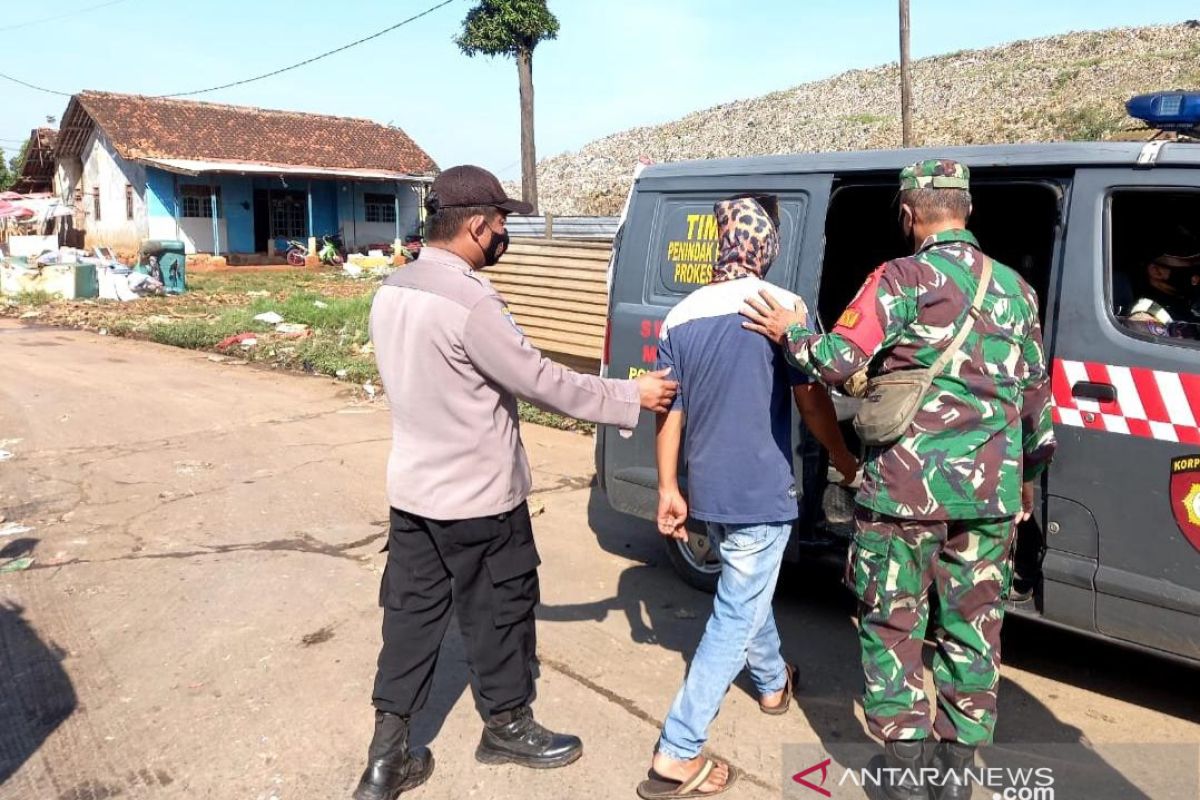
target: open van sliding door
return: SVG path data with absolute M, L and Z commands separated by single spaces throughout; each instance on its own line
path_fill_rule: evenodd
M 1059 282 L 1052 348 L 1052 380 L 1059 451 L 1048 475 L 1048 544 L 1051 549 L 1046 561 L 1047 617 L 1057 616 L 1049 594 L 1052 569 L 1058 582 L 1076 572 L 1073 585 L 1078 601 L 1067 605 L 1082 614 L 1090 560 L 1095 559 L 1095 629 L 1107 635 L 1185 657 L 1200 658 L 1200 519 L 1188 519 L 1189 512 L 1200 516 L 1200 471 L 1172 479 L 1174 460 L 1200 454 L 1200 344 L 1130 331 L 1114 313 L 1114 289 L 1120 294 L 1124 280 L 1144 269 L 1144 256 L 1170 233 L 1160 219 L 1179 204 L 1179 192 L 1198 191 L 1200 171 L 1157 167 L 1152 169 L 1080 169 L 1074 183 L 1064 271 Z M 1156 202 L 1158 211 L 1130 219 L 1140 204 Z M 1085 619 L 1060 620 L 1088 629 Z M 1097 530 L 1094 551 L 1087 530 Z
M 718 199 L 749 191 L 778 194 L 780 201 L 781 252 L 766 279 L 808 298 L 812 308 L 816 308 L 816 288 L 831 181 L 831 175 L 813 174 L 733 176 L 707 173 L 705 164 L 697 164 L 697 175 L 656 177 L 653 168 L 642 175 L 634 192 L 615 265 L 609 301 L 609 340 L 608 377 L 629 378 L 654 367 L 660 325 L 670 308 L 690 292 L 708 282 L 717 253 L 713 205 Z M 632 436 L 623 436 L 607 425 L 598 432 L 598 468 L 610 502 L 617 510 L 652 520 L 657 507 L 657 479 L 654 448 L 655 425 L 652 413 L 644 412 Z

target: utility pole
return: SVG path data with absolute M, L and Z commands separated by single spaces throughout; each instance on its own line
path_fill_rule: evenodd
M 900 82 L 902 133 L 902 147 L 912 147 L 911 100 L 910 45 L 910 0 L 899 0 L 900 30 Z

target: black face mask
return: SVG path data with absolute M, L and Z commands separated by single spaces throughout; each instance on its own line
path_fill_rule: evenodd
M 486 247 L 480 244 L 484 258 L 484 266 L 489 267 L 495 265 L 506 251 L 510 242 L 510 238 L 507 229 L 499 234 L 489 226 L 491 225 L 484 225 L 491 234 L 491 239 L 489 243 Z M 475 241 L 479 243 L 478 236 Z

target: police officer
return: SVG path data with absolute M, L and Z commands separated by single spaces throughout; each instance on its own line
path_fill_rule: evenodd
M 1132 329 L 1158 336 L 1188 339 L 1200 339 L 1200 255 L 1182 256 L 1163 253 L 1151 260 L 1145 267 L 1145 283 L 1142 296 L 1133 304 L 1125 324 Z
M 408 749 L 409 718 L 425 704 L 452 609 L 457 615 L 485 724 L 475 758 L 487 764 L 511 763 L 541 768 L 566 766 L 582 754 L 580 739 L 550 731 L 535 721 L 529 707 L 534 691 L 532 662 L 535 657 L 534 608 L 539 599 L 538 559 L 526 501 L 532 478 L 519 435 L 517 397 L 575 417 L 632 429 L 642 409 L 666 411 L 677 387 L 657 372 L 624 382 L 575 373 L 544 358 L 527 341 L 504 302 L 480 271 L 495 264 L 507 249 L 506 215 L 533 211 L 530 205 L 507 197 L 494 175 L 476 166 L 458 166 L 437 176 L 428 195 L 427 243 L 419 260 L 388 277 L 373 301 L 370 324 L 379 370 L 391 406 L 393 437 L 387 480 L 391 526 L 379 600 L 384 609 L 383 641 L 373 693 L 376 721 L 367 767 L 353 796 L 358 800 L 388 800 L 427 781 L 434 765 L 427 748 Z
M 974 748 L 991 742 L 996 718 L 1002 600 L 1011 583 L 1010 552 L 1017 522 L 1031 514 L 1033 487 L 1055 449 L 1036 295 L 1015 271 L 995 262 L 981 310 L 958 354 L 934 381 L 913 423 L 896 443 L 868 450 L 847 577 L 860 601 L 860 642 L 865 675 L 864 710 L 870 732 L 885 742 L 884 795 L 892 800 L 928 797 L 919 772 L 927 763 L 925 739 L 940 738 L 932 765 L 941 770 L 934 798 L 969 798 L 963 770 L 974 764 Z M 873 273 L 829 334 L 817 335 L 805 309 L 789 311 L 766 299 L 745 311 L 750 327 L 783 344 L 796 367 L 835 386 L 870 364 L 874 375 L 930 366 L 951 341 L 970 310 L 986 257 L 966 225 L 971 209 L 968 167 L 951 160 L 926 160 L 901 171 L 900 222 L 916 253 L 884 263 Z M 935 721 L 923 689 L 922 649 L 933 603 L 937 617 L 933 671 L 939 712 Z

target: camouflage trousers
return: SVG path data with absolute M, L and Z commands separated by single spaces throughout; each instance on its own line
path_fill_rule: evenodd
M 940 739 L 978 746 L 992 742 L 996 717 L 1000 659 L 1000 633 L 1004 615 L 1003 601 L 1011 585 L 1012 572 L 1010 556 L 1016 524 L 1012 518 L 971 520 L 922 521 L 894 518 L 859 507 L 847 579 L 860 601 L 859 634 L 865 681 L 863 705 L 870 732 L 885 741 L 929 738 L 932 731 Z M 924 687 L 923 649 L 933 607 L 933 672 L 939 712 L 934 722 Z

